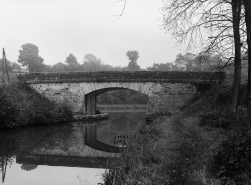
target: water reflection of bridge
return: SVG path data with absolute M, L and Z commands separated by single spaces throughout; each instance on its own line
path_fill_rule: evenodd
M 39 165 L 56 166 L 75 167 L 94 168 L 103 168 L 105 169 L 110 167 L 112 158 L 108 157 L 85 157 L 69 156 L 49 155 L 34 154 L 30 154 L 26 153 L 27 154 L 18 154 L 16 157 L 16 162 L 20 164 L 28 164 Z
M 33 152 L 18 154 L 16 157 L 16 162 L 20 164 L 46 165 L 51 166 L 61 166 L 74 167 L 97 168 L 106 168 L 110 167 L 111 161 L 114 157 L 115 158 L 119 157 L 120 147 L 109 145 L 97 140 L 97 133 L 96 124 L 87 124 L 89 125 L 79 126 L 80 134 L 83 127 L 85 131 L 84 134 L 84 140 L 76 146 L 72 147 L 65 151 L 64 150 L 56 149 L 48 150 L 42 149 L 31 151 Z
M 63 184 L 67 181 L 72 182 L 71 177 L 77 174 L 84 174 L 82 179 L 86 179 L 93 178 L 99 172 L 104 172 L 104 168 L 116 167 L 111 162 L 120 154 L 115 151 L 111 145 L 115 146 L 119 146 L 134 140 L 137 134 L 138 128 L 145 123 L 145 112 L 118 112 L 111 113 L 109 119 L 92 122 L 90 121 L 80 124 L 74 123 L 30 127 L 21 128 L 10 130 L 5 130 L 0 132 L 0 164 L 0 172 L 2 176 L 2 180 L 9 180 L 13 184 L 35 184 L 39 182 L 42 184 L 50 184 L 51 181 L 61 181 L 57 184 Z M 23 170 L 28 171 L 32 171 L 32 173 L 23 172 Z M 93 135 L 96 140 L 93 141 Z M 93 147 L 92 144 L 98 145 Z M 95 129 L 94 123 L 97 125 Z M 62 173 L 67 174 L 63 176 Z

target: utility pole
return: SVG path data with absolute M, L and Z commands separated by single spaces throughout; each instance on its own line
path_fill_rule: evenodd
M 2 82 L 4 85 L 5 81 L 4 79 L 5 73 L 5 68 L 4 55 L 4 48 L 3 51 L 3 55 L 2 60 L 3 64 L 2 69 Z
M 7 63 L 6 56 L 4 48 L 3 49 L 3 56 L 2 60 L 3 62 L 3 66 L 2 71 L 3 69 L 2 74 L 2 82 L 4 85 L 5 82 L 5 78 L 4 80 L 5 73 L 6 73 L 8 81 L 9 84 L 9 76 Z

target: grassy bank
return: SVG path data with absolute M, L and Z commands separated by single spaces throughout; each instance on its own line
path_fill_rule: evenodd
M 39 94 L 29 87 L 28 85 L 19 83 L 13 83 L 11 84 L 5 85 L 0 86 L 0 128 L 10 128 L 29 125 L 44 124 L 50 124 L 64 122 L 68 121 L 72 119 L 72 112 L 64 102 L 60 104 L 50 101 L 45 97 Z
M 213 87 L 184 108 L 181 112 L 170 116 L 161 116 L 149 125 L 143 125 L 140 130 L 137 141 L 129 146 L 122 154 L 120 158 L 115 160 L 113 166 L 117 168 L 108 170 L 104 175 L 104 184 L 125 184 L 129 185 L 140 184 L 191 185 L 189 184 L 198 185 L 241 184 L 245 185 L 250 184 L 251 149 L 251 132 L 246 111 L 241 104 L 245 103 L 241 101 L 237 113 L 233 114 L 228 109 L 230 97 L 230 87 L 226 85 Z M 242 93 L 243 97 L 246 95 Z

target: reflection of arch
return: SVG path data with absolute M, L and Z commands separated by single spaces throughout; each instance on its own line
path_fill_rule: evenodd
M 85 96 L 85 111 L 87 115 L 92 115 L 96 113 L 96 100 L 97 96 L 101 94 L 112 90 L 121 89 L 127 89 L 136 91 L 144 94 L 148 96 L 152 94 L 152 83 L 125 83 L 127 82 L 121 83 L 116 82 L 114 83 L 92 83 L 90 84 L 86 83 L 83 89 Z
M 85 130 L 85 143 L 86 145 L 91 147 L 97 150 L 102 151 L 114 153 L 119 153 L 121 149 L 121 147 L 118 147 L 106 144 L 102 142 L 97 140 L 97 133 L 96 124 L 88 124 L 90 125 L 86 125 Z

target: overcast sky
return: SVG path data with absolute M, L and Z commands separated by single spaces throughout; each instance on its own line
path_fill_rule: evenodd
M 97 57 L 102 59 L 103 62 L 114 66 L 125 66 L 129 63 L 125 52 L 132 50 L 138 50 L 140 57 L 137 63 L 143 68 L 150 66 L 154 63 L 160 63 L 173 62 L 178 53 L 184 53 L 169 33 L 165 33 L 162 26 L 161 12 L 162 0 L 127 0 L 126 8 L 121 18 L 117 20 L 116 16 L 123 11 L 124 2 L 112 3 L 118 0 L 0 0 L 0 47 L 5 48 L 7 57 L 11 62 L 16 62 L 22 45 L 26 43 L 32 43 L 39 47 L 39 55 L 44 59 L 44 63 L 52 65 L 58 62 L 65 62 L 67 56 L 71 53 L 76 57 L 79 63 L 82 63 L 85 55 L 91 53 Z

